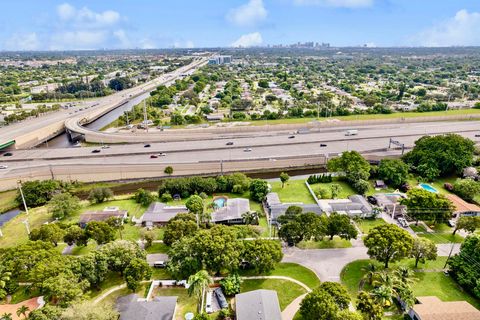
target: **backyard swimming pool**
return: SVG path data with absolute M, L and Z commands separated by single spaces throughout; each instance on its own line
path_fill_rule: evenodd
M 213 200 L 213 201 L 216 207 L 217 208 L 221 208 L 225 206 L 227 199 L 228 198 L 222 197 L 218 197 Z
M 423 184 L 418 185 L 422 188 L 427 191 L 434 193 L 438 193 L 438 190 L 433 187 L 432 186 L 428 184 L 422 183 Z

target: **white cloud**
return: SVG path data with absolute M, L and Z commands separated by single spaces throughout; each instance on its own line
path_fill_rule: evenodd
M 63 20 L 67 20 L 71 19 L 75 16 L 76 10 L 73 6 L 67 3 L 63 3 L 57 7 L 57 13 L 59 17 Z
M 367 7 L 374 5 L 374 0 L 294 0 L 294 4 L 299 5 L 306 5 L 304 6 L 313 5 L 329 7 L 358 8 Z
M 473 46 L 480 45 L 480 12 L 472 12 L 470 13 L 466 10 L 461 10 L 456 13 L 454 17 L 433 26 L 423 31 L 412 37 L 413 43 L 417 45 L 429 46 L 433 47 L 440 46 L 451 46 L 455 45 L 466 46 Z
M 120 29 L 113 32 L 113 36 L 120 42 L 120 47 L 123 48 L 131 48 L 131 43 L 126 33 L 123 29 Z
M 186 41 L 176 41 L 173 43 L 173 47 L 176 48 L 194 48 L 195 46 L 193 42 L 194 41 L 188 40 Z
M 247 47 L 258 46 L 262 44 L 263 40 L 261 35 L 258 31 L 253 33 L 247 34 L 241 36 L 241 37 L 231 44 L 231 46 L 236 47 Z
M 262 21 L 266 18 L 268 13 L 263 4 L 263 0 L 251 0 L 247 3 L 237 8 L 230 10 L 226 16 L 227 20 L 234 24 L 238 26 L 253 26 Z
M 19 50 L 24 51 L 35 50 L 39 48 L 40 42 L 36 33 L 32 31 L 32 33 L 21 34 L 17 33 L 12 35 L 9 39 L 7 39 L 4 46 L 6 50 L 14 50 L 12 51 Z
M 101 31 L 97 30 L 93 31 L 83 30 L 78 30 L 76 31 L 69 31 L 59 32 L 52 35 L 51 40 L 50 49 L 53 50 L 85 49 L 96 49 L 101 48 L 108 38 L 108 33 L 105 31 Z

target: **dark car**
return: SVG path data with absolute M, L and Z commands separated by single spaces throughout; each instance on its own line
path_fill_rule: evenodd
M 10 156 L 14 155 L 10 152 L 7 152 L 2 155 L 4 156 Z
M 367 198 L 368 202 L 374 205 L 376 205 L 378 202 L 376 198 L 372 196 L 368 196 Z
M 296 136 L 292 135 L 287 138 L 291 139 L 296 138 L 294 137 Z
M 99 149 L 95 149 L 91 151 L 93 152 L 91 153 L 99 153 L 102 151 Z
M 480 134 L 475 134 L 475 137 L 480 137 Z
M 231 142 L 227 142 L 226 145 L 233 145 L 234 143 L 230 141 Z
M 322 144 L 324 143 L 320 144 L 320 147 L 327 147 L 327 144 Z
M 144 147 L 147 148 L 151 147 L 151 145 L 149 144 L 145 144 Z
M 228 307 L 228 303 L 223 293 L 221 288 L 219 287 L 214 290 L 214 293 L 217 299 L 219 305 L 221 309 L 229 308 Z
M 149 157 L 152 158 L 158 158 L 158 156 L 154 154 L 153 154 Z

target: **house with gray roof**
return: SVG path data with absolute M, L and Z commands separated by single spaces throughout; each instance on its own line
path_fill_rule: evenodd
M 282 320 L 280 307 L 276 291 L 261 289 L 235 295 L 235 300 L 236 320 Z
M 163 203 L 159 202 L 153 202 L 149 207 L 140 219 L 142 224 L 147 227 L 162 226 L 166 224 L 169 220 L 175 216 L 180 213 L 184 213 L 188 212 L 187 207 L 183 205 L 177 206 L 169 206 Z
M 146 301 L 142 299 L 139 300 L 138 294 L 131 294 L 130 295 L 124 296 L 117 299 L 116 307 L 120 315 L 119 320 L 136 320 L 140 319 L 145 320 L 173 320 L 175 315 L 177 299 L 177 296 L 166 296 L 156 297 L 150 301 Z
M 242 215 L 245 213 L 250 211 L 250 204 L 248 199 L 240 198 L 233 198 L 231 199 L 227 199 L 224 206 L 215 210 L 211 215 L 211 222 L 219 224 L 243 224 L 244 222 Z
M 292 206 L 297 206 L 301 208 L 303 213 L 312 212 L 318 215 L 320 215 L 324 213 L 321 207 L 317 204 L 290 203 L 282 203 L 279 198 L 277 193 L 271 192 L 267 194 L 263 204 L 266 211 L 267 211 L 271 221 L 271 223 L 276 224 L 277 218 L 280 216 L 284 215 L 288 208 Z
M 106 207 L 101 211 L 88 211 L 81 214 L 79 219 L 79 223 L 80 227 L 85 228 L 86 224 L 92 221 L 105 221 L 110 218 L 114 217 L 122 220 L 126 219 L 128 215 L 128 210 L 121 210 L 117 207 Z

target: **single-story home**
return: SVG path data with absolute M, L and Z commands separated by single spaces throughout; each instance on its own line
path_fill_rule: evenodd
M 320 206 L 316 204 L 291 203 L 282 203 L 279 198 L 278 194 L 274 192 L 271 192 L 266 195 L 264 202 L 263 201 L 264 208 L 268 213 L 269 216 L 272 223 L 276 224 L 276 221 L 279 216 L 284 215 L 288 208 L 292 206 L 297 206 L 302 208 L 303 213 L 311 212 L 315 213 L 319 215 L 323 214 L 324 212 Z
M 112 217 L 120 218 L 122 221 L 127 218 L 128 214 L 128 210 L 121 210 L 117 207 L 106 207 L 101 211 L 89 211 L 82 213 L 79 220 L 79 224 L 82 228 L 85 227 L 88 222 L 93 221 L 104 221 Z
M 462 199 L 456 195 L 452 194 L 447 194 L 446 197 L 451 201 L 455 208 L 455 209 L 454 213 L 458 216 L 480 216 L 480 207 L 477 205 L 469 203 Z
M 352 195 L 345 199 L 339 199 L 340 201 L 333 200 L 329 202 L 331 200 L 325 200 L 327 201 L 330 208 L 329 212 L 337 212 L 342 214 L 346 214 L 352 217 L 356 216 L 364 218 L 372 216 L 373 211 L 372 207 L 368 201 L 363 196 L 359 195 Z
M 138 295 L 134 294 L 129 295 L 118 298 L 116 303 L 116 307 L 120 314 L 119 320 L 135 320 L 139 319 L 146 320 L 155 320 L 159 319 L 166 320 L 170 320 L 174 319 L 176 310 L 177 296 L 168 296 L 156 297 L 150 301 L 146 301 L 143 299 L 139 299 Z
M 187 207 L 183 205 L 175 206 L 169 206 L 163 203 L 159 202 L 153 202 L 149 207 L 140 219 L 143 226 L 149 227 L 158 226 L 162 226 L 166 224 L 169 220 L 175 216 L 180 213 L 184 213 L 188 212 Z
M 273 290 L 260 289 L 244 293 L 237 294 L 235 297 L 236 320 L 282 320 L 281 311 L 278 299 L 277 292 Z
M 376 180 L 375 183 L 375 188 L 382 189 L 386 189 L 387 187 L 387 186 L 383 180 Z
M 224 206 L 215 210 L 211 215 L 211 222 L 219 224 L 243 224 L 244 222 L 242 215 L 245 213 L 250 211 L 250 204 L 248 199 L 240 198 L 233 198 L 231 199 L 226 199 Z
M 405 205 L 400 205 L 400 200 L 407 196 L 401 193 L 395 193 L 389 194 L 379 193 L 372 196 L 377 200 L 377 205 L 383 209 L 386 213 L 394 218 L 403 217 L 407 209 Z
M 442 301 L 436 296 L 427 296 L 425 297 L 417 297 L 418 303 L 411 308 L 408 313 L 412 320 L 480 320 L 480 311 L 467 302 L 465 301 L 450 301 L 446 302 Z
M 224 119 L 224 115 L 222 114 L 208 114 L 206 115 L 205 116 L 206 120 L 211 122 L 215 122 L 222 121 Z

